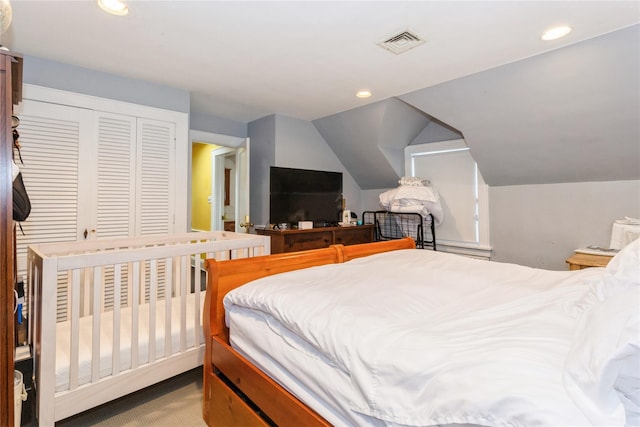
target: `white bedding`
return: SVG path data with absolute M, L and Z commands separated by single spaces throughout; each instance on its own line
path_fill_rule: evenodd
M 70 354 L 70 321 L 56 323 L 56 391 L 68 390 L 70 382 L 69 364 Z M 80 318 L 78 380 L 78 385 L 89 383 L 91 378 L 92 332 L 93 315 Z M 113 312 L 103 312 L 101 316 L 100 357 L 100 379 L 112 374 L 113 322 Z M 132 309 L 127 307 L 121 309 L 120 338 L 120 357 L 119 372 L 131 369 L 132 344 Z M 194 346 L 196 330 L 200 337 L 199 343 L 203 343 L 203 333 L 200 321 L 205 296 L 203 292 L 200 296 L 200 307 L 198 318 L 195 312 L 195 294 L 189 294 L 186 299 L 186 349 Z M 149 363 L 149 304 L 143 304 L 139 306 L 138 319 L 138 365 Z M 156 303 L 156 321 L 155 359 L 164 358 L 165 348 L 165 303 L 163 299 Z M 180 298 L 173 298 L 171 302 L 171 355 L 180 351 L 180 310 L 181 302 Z
M 438 193 L 430 185 L 403 184 L 401 179 L 399 187 L 379 194 L 379 201 L 382 208 L 391 212 L 406 213 L 419 213 L 423 218 L 427 218 L 429 214 L 432 214 L 436 225 L 439 225 L 443 219 L 443 211 Z
M 264 278 L 233 291 L 225 299 L 232 344 L 236 345 L 232 318 L 246 308 L 257 310 L 270 329 L 292 348 L 337 369 L 346 389 L 340 392 L 348 401 L 340 410 L 359 425 L 411 425 L 418 426 L 464 423 L 484 425 L 593 425 L 593 418 L 585 408 L 590 402 L 577 402 L 565 387 L 565 365 L 579 321 L 595 302 L 586 297 L 606 280 L 606 269 L 592 269 L 570 272 L 556 272 L 470 259 L 434 251 L 406 250 L 385 253 L 340 264 L 323 266 Z M 288 366 L 288 355 L 279 349 L 268 356 L 278 368 L 294 377 L 283 381 L 315 383 L 324 376 L 301 375 L 299 366 Z M 625 409 L 619 404 L 603 416 L 609 425 L 624 425 Z M 330 389 L 331 385 L 321 382 L 320 389 Z M 252 339 L 238 337 L 238 344 Z M 322 414 L 325 408 L 313 408 Z

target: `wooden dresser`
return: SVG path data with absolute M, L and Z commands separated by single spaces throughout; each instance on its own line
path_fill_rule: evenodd
M 368 243 L 373 241 L 374 226 L 371 223 L 366 225 L 341 227 L 325 227 L 301 230 L 297 229 L 287 230 L 276 230 L 264 228 L 256 228 L 256 233 L 260 235 L 266 235 L 271 236 L 271 254 L 323 248 L 334 244 L 351 245 L 355 244 Z

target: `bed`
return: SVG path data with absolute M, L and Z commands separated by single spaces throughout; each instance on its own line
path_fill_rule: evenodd
M 27 264 L 30 340 L 34 362 L 34 380 L 36 395 L 36 415 L 39 426 L 52 426 L 56 422 L 202 365 L 204 356 L 204 337 L 202 333 L 202 316 L 205 297 L 206 275 L 203 264 L 206 258 L 222 260 L 247 258 L 270 254 L 270 241 L 268 237 L 232 232 L 215 231 L 63 243 L 51 243 L 28 246 Z
M 552 271 L 466 258 L 448 253 L 416 250 L 411 238 L 391 241 L 253 258 L 250 262 L 208 260 L 209 280 L 204 310 L 205 352 L 203 398 L 203 417 L 209 425 L 352 426 L 488 425 L 493 426 L 572 425 L 638 425 L 640 421 L 640 241 L 625 247 L 606 267 L 572 271 Z

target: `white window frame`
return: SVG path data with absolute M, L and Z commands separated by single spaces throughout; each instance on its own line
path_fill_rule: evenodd
M 476 162 L 474 161 L 474 172 L 475 180 L 474 185 L 475 203 L 475 236 L 472 240 L 456 241 L 439 238 L 436 227 L 437 250 L 456 253 L 489 260 L 492 250 L 489 238 L 489 208 L 488 187 L 478 169 Z M 415 160 L 421 156 L 438 155 L 441 161 L 446 161 L 446 153 L 458 153 L 466 150 L 473 161 L 468 147 L 463 139 L 456 140 L 412 145 L 405 147 L 405 176 L 416 177 L 415 166 Z M 438 188 L 438 183 L 433 181 L 434 186 Z M 421 178 L 430 178 L 425 175 Z M 442 221 L 447 221 L 446 216 Z

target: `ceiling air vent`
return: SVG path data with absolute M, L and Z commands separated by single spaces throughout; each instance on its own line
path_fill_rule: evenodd
M 387 38 L 383 41 L 379 42 L 378 45 L 396 54 L 400 54 L 420 45 L 426 42 L 424 39 L 415 33 L 409 30 L 405 30 L 405 31 Z

